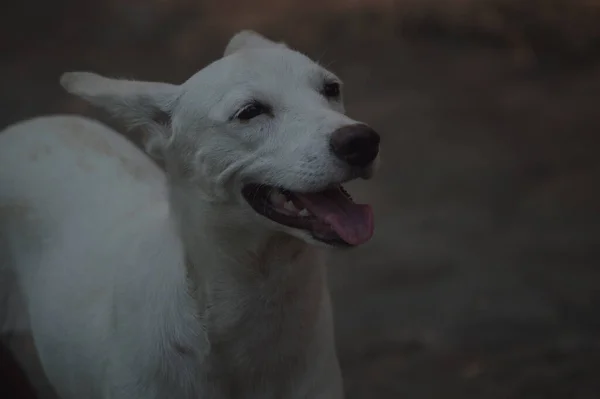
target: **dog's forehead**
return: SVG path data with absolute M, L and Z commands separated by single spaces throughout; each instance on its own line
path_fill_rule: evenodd
M 242 51 L 232 55 L 230 59 L 234 64 L 235 73 L 239 75 L 251 74 L 257 77 L 268 77 L 271 79 L 278 77 L 289 79 L 301 79 L 324 71 L 319 65 L 305 55 L 293 50 L 283 47 L 274 47 L 276 48 L 258 49 L 253 49 Z
M 312 86 L 319 81 L 334 75 L 303 54 L 285 47 L 280 47 L 242 50 L 220 59 L 198 72 L 185 83 L 188 88 L 206 89 L 211 88 L 215 90 L 228 90 L 236 86 L 249 84 L 260 85 L 265 88 L 274 85 L 282 88 L 289 85 L 297 86 L 301 85 Z

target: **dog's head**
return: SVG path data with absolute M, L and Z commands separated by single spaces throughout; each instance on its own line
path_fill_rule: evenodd
M 92 73 L 76 72 L 64 74 L 60 81 L 68 91 L 108 110 L 132 125 L 145 127 L 150 133 L 148 149 L 163 156 L 170 180 L 196 187 L 205 200 L 227 202 L 250 213 L 271 228 L 280 229 L 311 242 L 324 242 L 332 245 L 353 246 L 367 241 L 373 234 L 373 216 L 369 206 L 355 204 L 340 184 L 359 177 L 368 178 L 372 175 L 378 156 L 380 136 L 368 126 L 345 115 L 342 99 L 342 84 L 338 77 L 303 55 L 279 43 L 275 43 L 251 31 L 243 31 L 233 37 L 226 48 L 224 57 L 202 69 L 181 85 L 108 79 Z

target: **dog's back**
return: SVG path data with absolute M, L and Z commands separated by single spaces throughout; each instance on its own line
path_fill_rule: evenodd
M 148 206 L 167 204 L 163 173 L 143 153 L 121 136 L 99 123 L 76 116 L 55 116 L 32 119 L 12 126 L 0 133 L 0 294 L 0 333 L 27 333 L 30 327 L 45 338 L 59 341 L 42 346 L 52 351 L 38 354 L 47 360 L 57 356 L 69 357 L 68 347 L 81 345 L 91 348 L 77 339 L 91 339 L 88 323 L 98 322 L 98 326 L 111 325 L 99 320 L 111 314 L 106 309 L 114 272 L 120 265 L 113 259 L 101 257 L 112 248 L 116 248 L 127 234 L 134 235 L 148 219 L 137 216 Z M 72 358 L 73 370 L 85 377 L 85 367 L 77 367 L 78 359 Z M 77 331 L 60 330 L 66 325 L 81 329 Z M 58 382 L 63 374 L 59 371 L 53 380 Z M 76 262 L 81 257 L 87 257 L 88 262 Z M 98 348 L 97 359 L 102 357 L 102 348 Z M 91 354 L 72 352 L 85 357 Z M 100 330 L 92 334 L 103 335 Z M 98 262 L 89 262 L 90 257 Z M 87 398 L 94 395 L 84 393 Z
M 164 177 L 161 171 L 140 151 L 122 137 L 100 123 L 76 116 L 56 116 L 32 119 L 9 127 L 0 134 L 0 240 L 1 246 L 0 257 L 3 270 L 11 269 L 18 274 L 20 283 L 25 284 L 34 276 L 39 253 L 50 249 L 55 239 L 71 239 L 71 246 L 80 244 L 75 236 L 68 237 L 72 231 L 84 231 L 88 237 L 101 234 L 120 218 L 124 218 L 139 208 L 136 199 L 146 198 L 150 204 L 153 200 L 164 201 Z M 19 264 L 19 269 L 11 268 L 12 264 Z M 96 213 L 90 210 L 103 210 Z

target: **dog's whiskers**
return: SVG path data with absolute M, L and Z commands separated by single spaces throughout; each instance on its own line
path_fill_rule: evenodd
M 263 210 L 266 214 L 267 209 L 270 204 L 270 199 L 272 194 L 275 189 L 272 187 L 270 187 L 268 192 L 266 196 L 266 201 L 264 201 L 263 206 Z
M 266 186 L 265 184 L 259 184 L 261 185 L 257 185 L 254 191 L 252 200 L 255 201 L 258 197 L 260 191 L 263 187 L 267 187 Z

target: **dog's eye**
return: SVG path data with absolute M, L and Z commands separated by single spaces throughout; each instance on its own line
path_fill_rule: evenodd
M 258 102 L 253 102 L 247 105 L 242 109 L 238 112 L 236 116 L 238 120 L 246 121 L 250 120 L 256 117 L 269 111 L 267 107 L 262 104 Z
M 323 86 L 321 93 L 327 98 L 338 98 L 340 95 L 340 84 L 337 82 L 326 82 Z

